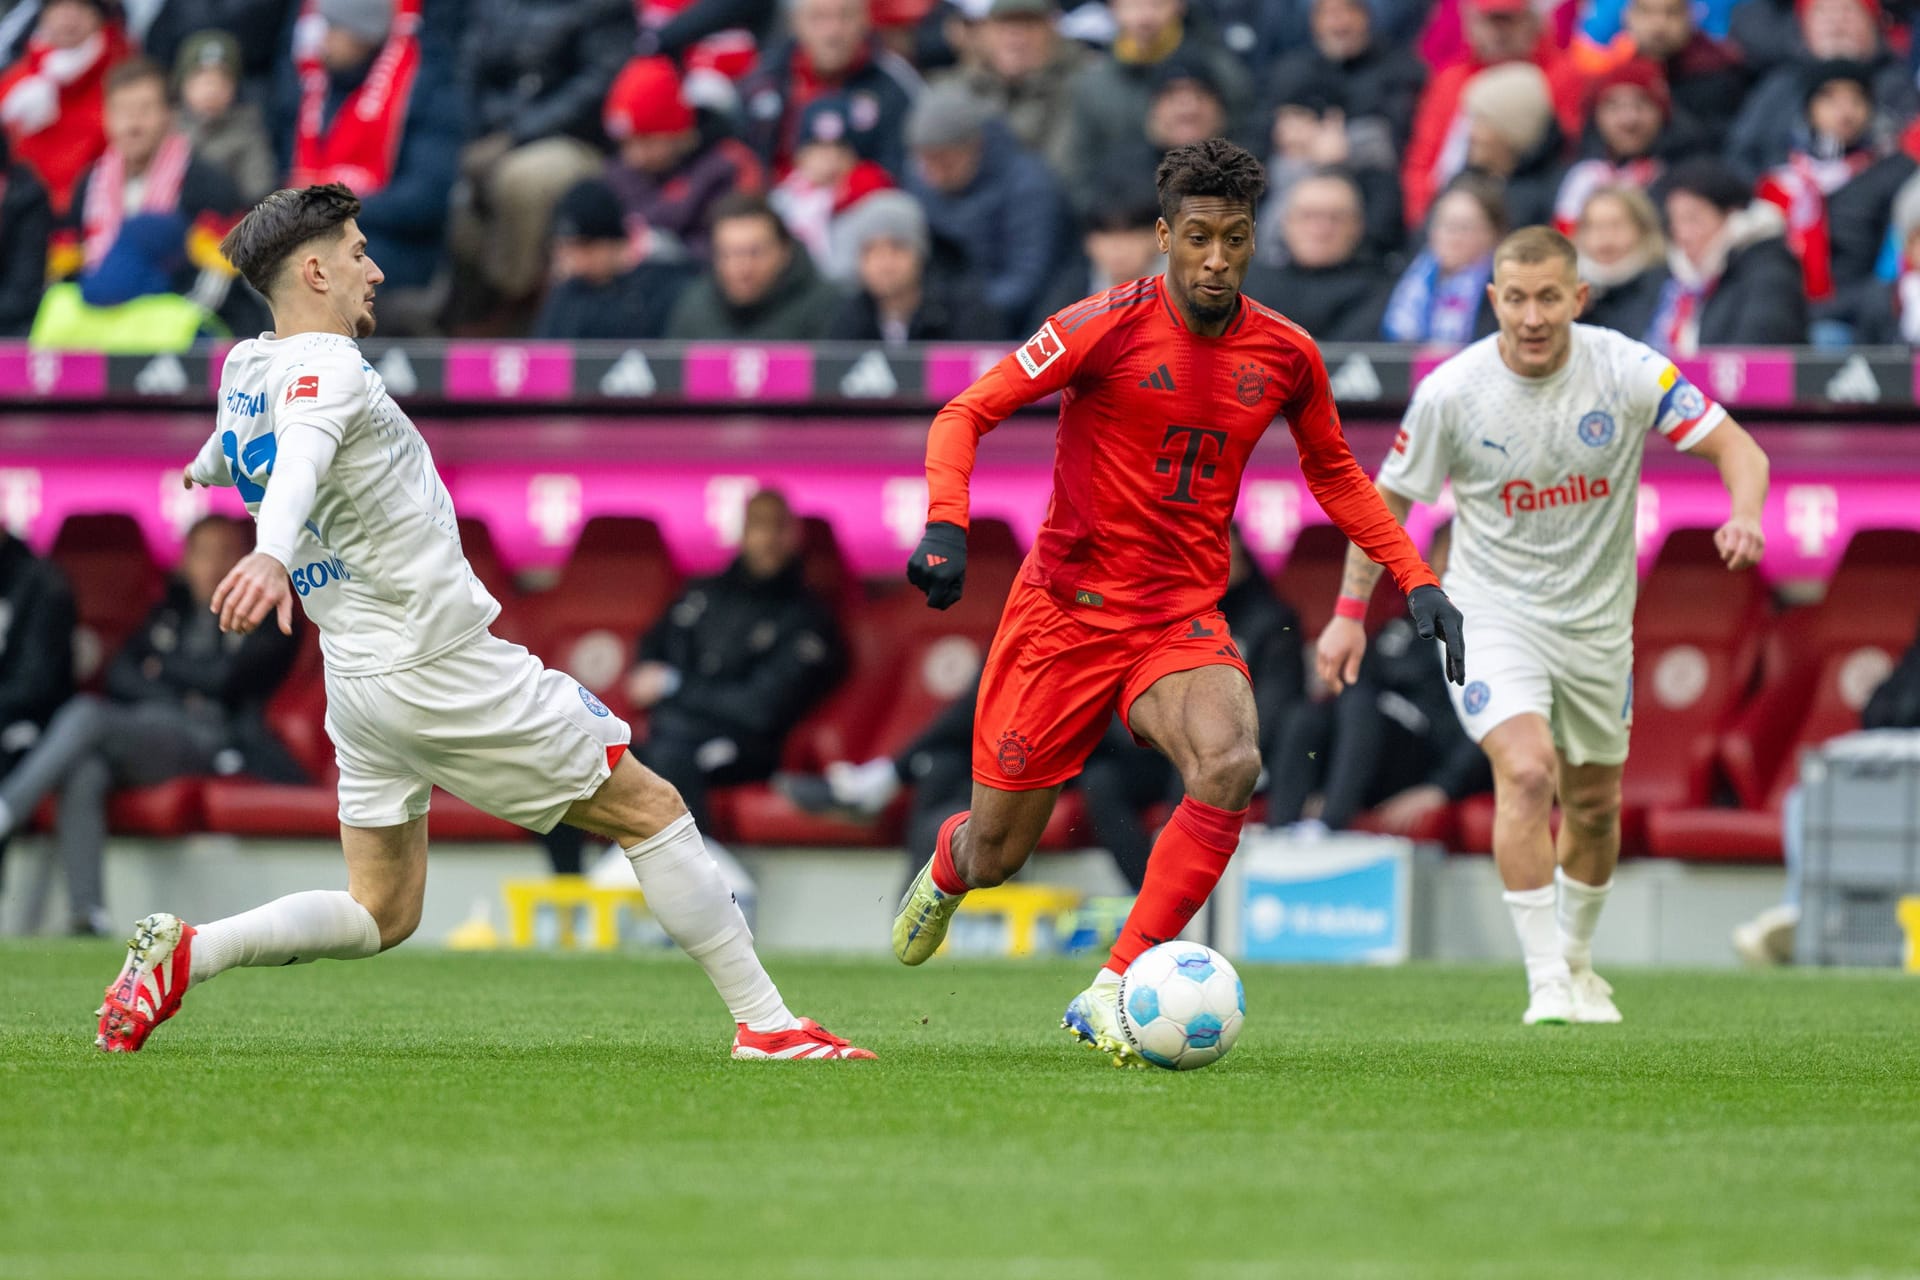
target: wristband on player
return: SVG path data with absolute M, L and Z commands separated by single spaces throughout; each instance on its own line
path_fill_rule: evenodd
M 1334 611 L 1336 617 L 1359 621 L 1365 619 L 1369 610 L 1369 602 L 1363 598 L 1343 594 L 1337 599 Z

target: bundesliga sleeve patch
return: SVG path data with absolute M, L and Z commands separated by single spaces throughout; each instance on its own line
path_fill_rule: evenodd
M 1064 355 L 1064 342 L 1049 321 L 1019 349 L 1015 355 L 1030 379 L 1037 378 L 1039 374 Z
M 319 379 L 317 375 L 303 375 L 293 380 L 289 385 L 283 401 L 288 404 L 302 400 L 317 400 L 319 396 Z
M 1706 417 L 1713 406 L 1703 393 L 1678 371 L 1674 365 L 1668 364 L 1658 377 L 1663 393 L 1656 412 L 1656 424 L 1667 435 L 1683 433 Z

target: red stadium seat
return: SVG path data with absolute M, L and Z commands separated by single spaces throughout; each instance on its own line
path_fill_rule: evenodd
M 1315 524 L 1302 528 L 1284 564 L 1274 580 L 1276 589 L 1300 614 L 1305 635 L 1310 639 L 1317 636 L 1332 616 L 1332 610 L 1341 586 L 1348 541 L 1336 526 Z
M 860 580 L 849 564 L 831 524 L 821 517 L 808 516 L 801 519 L 802 533 L 801 558 L 805 582 L 810 590 L 833 609 L 836 617 L 845 621 L 865 598 Z
M 152 786 L 116 791 L 109 801 L 109 829 L 117 834 L 162 837 L 183 836 L 202 829 L 204 779 L 189 777 L 175 779 Z
M 76 677 L 83 686 L 91 686 L 104 668 L 105 662 L 140 624 L 163 591 L 164 575 L 154 560 L 137 521 L 128 514 L 70 515 L 62 524 L 50 551 L 50 557 L 66 576 L 73 593 L 78 621 L 75 639 Z
M 862 824 L 800 812 L 768 784 L 750 784 L 726 789 L 726 828 L 730 839 L 749 845 L 800 847 L 878 847 L 897 843 L 899 830 L 898 813 L 891 813 L 875 824 Z
M 588 520 L 556 585 L 544 592 L 523 598 L 517 612 L 526 645 L 546 663 L 573 676 L 621 714 L 627 706 L 620 687 L 639 637 L 663 615 L 680 589 L 681 580 L 656 524 L 646 518 L 601 516 Z
M 459 517 L 458 530 L 463 553 L 475 575 L 493 596 L 504 605 L 511 603 L 519 594 L 517 585 L 504 566 L 488 525 L 478 517 Z
M 240 778 L 215 779 L 205 783 L 203 801 L 206 829 L 231 835 L 292 838 L 337 838 L 339 829 L 337 793 L 333 785 L 275 784 Z

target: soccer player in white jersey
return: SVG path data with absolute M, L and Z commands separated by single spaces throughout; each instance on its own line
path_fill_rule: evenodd
M 1570 241 L 1548 228 L 1515 231 L 1497 248 L 1489 290 L 1500 330 L 1451 357 L 1420 383 L 1377 483 L 1387 504 L 1403 521 L 1413 502 L 1434 502 L 1450 479 L 1457 511 L 1446 591 L 1465 614 L 1466 681 L 1451 692 L 1463 724 L 1489 756 L 1495 776 L 1494 854 L 1530 981 L 1525 1023 L 1619 1022 L 1609 985 L 1592 970 L 1591 943 L 1618 858 L 1622 777 L 1632 716 L 1632 619 L 1637 589 L 1635 523 L 1643 448 L 1649 431 L 1718 466 L 1732 509 L 1714 540 L 1728 570 L 1747 570 L 1761 558 L 1769 462 L 1754 440 L 1655 351 L 1614 331 L 1574 323 L 1589 298 Z M 1361 621 L 1380 569 L 1363 554 L 1349 550 L 1337 614 L 1317 643 L 1319 673 L 1336 690 L 1356 678 L 1366 641 Z M 1563 818 L 1556 845 L 1549 820 L 1557 793 Z
M 562 820 L 617 841 L 631 859 L 649 908 L 667 933 L 703 967 L 736 1021 L 735 1059 L 848 1059 L 874 1056 L 789 1011 L 754 951 L 750 931 L 676 791 L 625 753 L 631 730 L 583 687 L 487 629 L 500 610 L 464 560 L 451 503 L 423 439 L 361 356 L 355 340 L 372 334 L 374 291 L 383 278 L 355 221 L 360 204 L 343 184 L 275 192 L 245 217 L 222 245 L 227 257 L 270 302 L 276 331 L 236 345 L 224 364 L 214 433 L 186 473 L 186 484 L 234 484 L 257 522 L 257 549 L 234 568 L 212 597 L 223 630 L 245 633 L 271 619 L 287 630 L 296 593 L 320 633 L 328 698 L 327 728 L 336 748 L 347 890 L 300 892 L 198 928 L 164 912 L 141 919 L 99 1017 L 100 1048 L 135 1052 L 192 987 L 230 968 L 369 957 L 408 938 L 420 919 L 427 863 L 427 813 L 433 784 L 511 822 L 544 832 Z

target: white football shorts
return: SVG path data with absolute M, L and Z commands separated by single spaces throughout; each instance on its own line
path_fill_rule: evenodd
M 325 724 L 338 756 L 339 821 L 348 826 L 370 828 L 402 824 L 428 812 L 431 787 L 436 786 L 495 816 L 544 834 L 558 823 L 571 803 L 594 794 L 610 775 L 608 750 L 631 741 L 631 728 L 571 676 L 545 668 L 526 648 L 483 632 L 472 641 L 427 662 L 395 672 L 363 676 L 326 676 L 328 707 Z
M 1556 748 L 1569 764 L 1621 764 L 1627 759 L 1632 716 L 1633 649 L 1631 632 L 1601 637 L 1571 637 L 1513 614 L 1459 601 L 1465 620 L 1466 661 L 1464 686 L 1448 685 L 1456 711 L 1469 736 L 1477 743 L 1496 726 L 1518 714 L 1537 713 L 1548 720 Z

